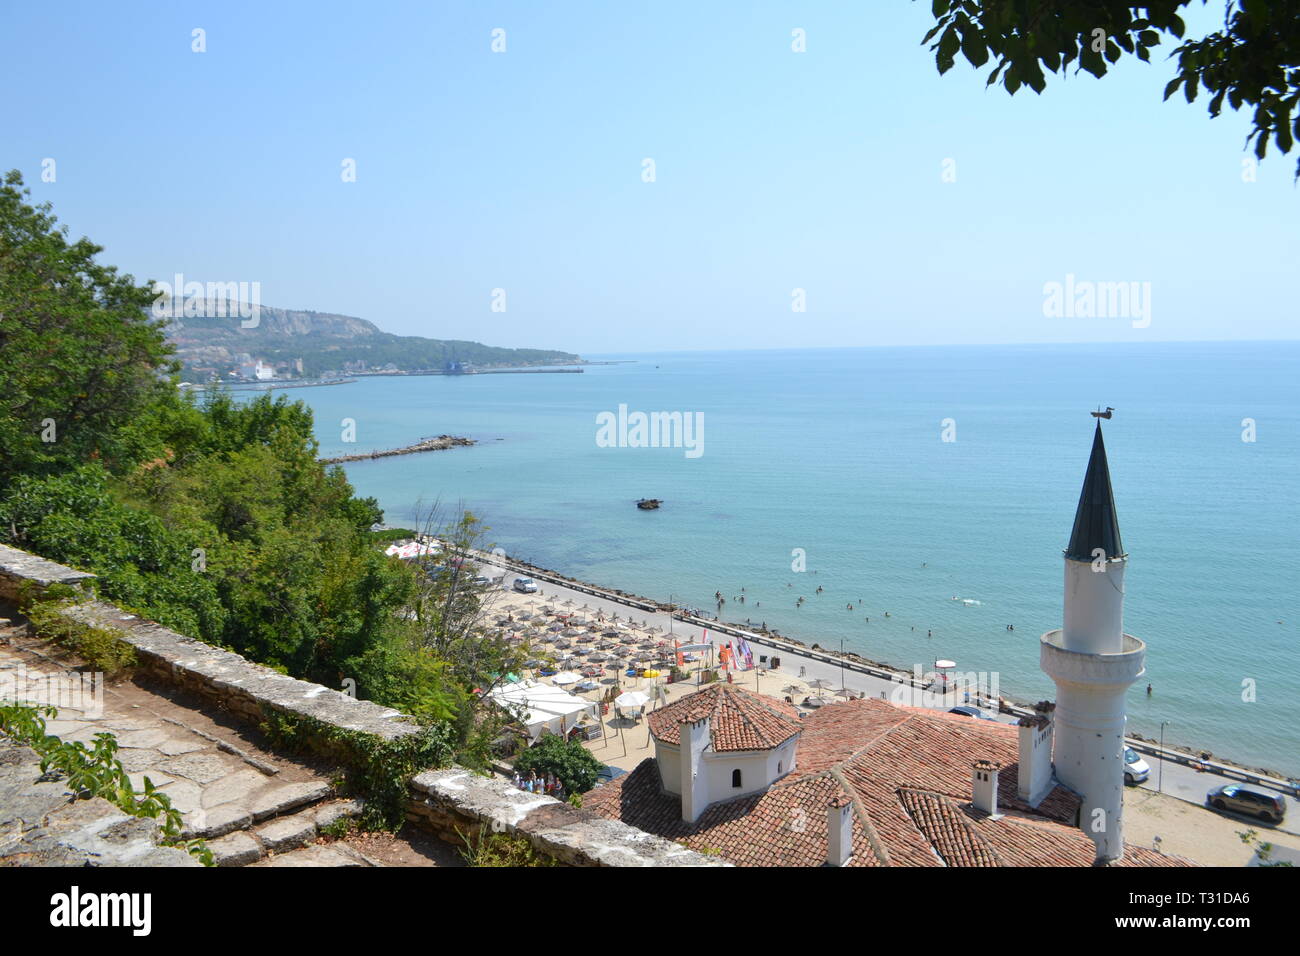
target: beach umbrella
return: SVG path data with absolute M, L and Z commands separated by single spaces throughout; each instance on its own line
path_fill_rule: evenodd
M 804 693 L 805 689 L 803 686 L 795 684 L 789 684 L 782 688 L 782 693 L 788 694 L 792 696 Z
M 836 689 L 834 693 L 838 696 L 842 696 L 849 697 L 856 692 L 850 689 L 841 687 L 841 688 Z
M 552 679 L 553 684 L 560 686 L 576 683 L 582 680 L 581 675 L 570 671 L 565 671 L 555 675 Z
M 644 706 L 649 703 L 650 698 L 645 694 L 639 691 L 628 691 L 618 696 L 615 700 L 616 705 L 627 708 Z
M 808 686 L 819 690 L 829 688 L 833 684 L 829 681 L 821 678 L 817 678 L 808 682 Z

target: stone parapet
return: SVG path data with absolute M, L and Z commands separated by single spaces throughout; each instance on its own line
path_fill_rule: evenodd
M 411 780 L 407 819 L 454 845 L 462 846 L 482 833 L 508 833 L 525 837 L 538 852 L 573 866 L 731 866 L 719 858 L 705 856 L 676 843 L 548 797 L 519 790 L 506 780 L 476 775 L 459 768 L 420 773 Z

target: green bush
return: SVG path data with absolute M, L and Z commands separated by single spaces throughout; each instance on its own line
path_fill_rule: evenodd
M 570 740 L 558 735 L 546 734 L 532 747 L 520 754 L 515 760 L 514 769 L 524 775 L 535 771 L 539 777 L 549 773 L 559 779 L 567 792 L 573 794 L 585 793 L 595 786 L 603 764 L 578 740 Z
M 90 670 L 101 672 L 109 679 L 137 662 L 134 648 L 120 639 L 113 631 L 73 620 L 68 613 L 71 600 L 39 603 L 25 607 L 23 612 L 41 637 L 51 640 L 72 650 L 83 659 Z

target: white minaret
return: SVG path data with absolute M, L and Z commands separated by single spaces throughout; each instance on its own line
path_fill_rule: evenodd
M 1056 683 L 1057 697 L 1055 714 L 1054 768 L 1059 781 L 1082 796 L 1080 828 L 1097 843 L 1097 863 L 1116 861 L 1123 855 L 1122 811 L 1124 762 L 1125 695 L 1129 686 L 1144 673 L 1145 643 L 1123 632 L 1124 575 L 1127 559 L 1120 536 L 1099 420 L 1065 561 L 1064 627 L 1042 635 L 1040 657 L 1042 670 Z

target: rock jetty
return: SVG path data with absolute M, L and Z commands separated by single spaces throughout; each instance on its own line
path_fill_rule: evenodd
M 394 449 L 352 454 L 320 459 L 322 464 L 336 464 L 447 449 L 456 446 L 470 446 L 476 443 L 474 439 L 445 435 L 425 438 L 411 445 Z

